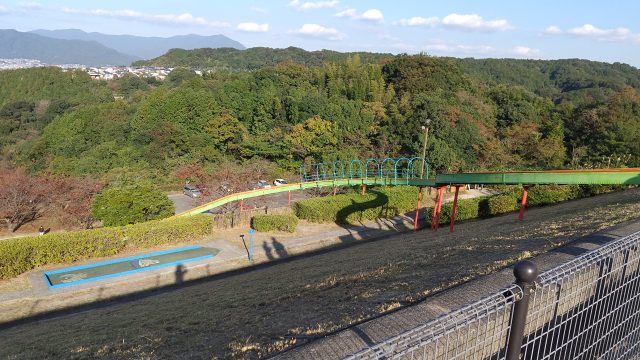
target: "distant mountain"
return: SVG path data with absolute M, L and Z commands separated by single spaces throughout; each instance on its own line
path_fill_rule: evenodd
M 89 66 L 114 65 L 127 65 L 138 58 L 124 54 L 93 41 L 55 39 L 28 32 L 19 32 L 15 30 L 0 30 L 0 58 L 21 58 L 36 59 L 49 64 L 81 64 Z
M 136 61 L 135 65 L 178 67 L 177 66 L 205 69 L 254 70 L 288 61 L 298 63 L 310 67 L 322 66 L 323 62 L 340 62 L 350 57 L 358 55 L 361 62 L 373 64 L 383 62 L 394 57 L 392 54 L 359 52 L 347 52 L 343 53 L 329 50 L 309 51 L 294 47 L 290 47 L 282 49 L 277 49 L 262 47 L 256 47 L 243 50 L 224 48 L 215 49 L 207 48 L 190 50 L 174 49 L 159 57 L 145 61 Z
M 94 41 L 120 52 L 144 59 L 151 59 L 159 56 L 174 48 L 188 49 L 205 48 L 225 48 L 246 49 L 242 44 L 223 35 L 202 36 L 193 34 L 187 35 L 175 36 L 167 38 L 157 37 L 145 37 L 129 35 L 111 35 L 94 32 L 88 33 L 81 30 L 73 29 L 68 29 L 64 30 L 36 30 L 31 32 L 40 35 L 60 39 Z

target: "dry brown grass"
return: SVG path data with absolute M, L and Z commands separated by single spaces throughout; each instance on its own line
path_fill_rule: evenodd
M 640 217 L 640 190 L 636 189 L 529 211 L 523 224 L 516 220 L 514 214 L 496 218 L 459 224 L 454 235 L 444 228 L 436 234 L 428 230 L 407 233 L 307 257 L 299 258 L 231 276 L 220 276 L 140 299 L 123 302 L 75 315 L 24 324 L 0 331 L 0 358 L 39 359 L 45 358 L 198 359 L 220 358 L 249 359 L 266 356 L 324 334 L 421 300 L 432 293 L 511 264 L 518 259 L 546 251 L 576 238 L 627 220 Z

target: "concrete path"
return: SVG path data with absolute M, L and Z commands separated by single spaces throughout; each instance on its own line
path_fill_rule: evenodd
M 248 257 L 249 237 L 246 229 L 216 230 L 215 234 L 200 241 L 147 249 L 133 253 L 126 253 L 110 258 L 101 258 L 70 264 L 54 264 L 42 267 L 22 275 L 18 278 L 0 283 L 0 323 L 9 322 L 55 310 L 106 300 L 133 293 L 174 284 L 242 268 L 288 256 L 315 250 L 329 246 L 355 242 L 403 231 L 409 231 L 413 228 L 412 219 L 406 215 L 397 218 L 372 221 L 358 226 L 347 226 L 341 227 L 334 224 L 313 224 L 301 222 L 295 234 L 283 233 L 255 233 L 253 237 L 254 261 L 249 261 Z M 49 288 L 43 274 L 46 271 L 122 258 L 196 244 L 221 250 L 215 257 L 162 268 L 148 270 L 136 273 L 57 288 Z M 424 225 L 424 213 L 420 217 Z M 240 238 L 239 234 L 244 234 L 244 241 Z

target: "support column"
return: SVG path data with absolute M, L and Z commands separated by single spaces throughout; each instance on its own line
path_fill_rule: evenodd
M 243 202 L 243 200 L 240 200 L 239 204 L 240 210 L 240 212 L 242 212 L 244 207 Z
M 361 195 L 365 195 L 366 189 L 366 184 L 362 184 L 361 189 Z
M 524 212 L 527 198 L 529 186 L 528 185 L 524 185 L 526 186 L 523 186 L 523 194 L 521 202 L 520 210 L 519 215 L 519 220 L 522 221 L 523 221 L 524 217 Z
M 450 226 L 450 232 L 452 233 L 454 230 L 454 226 L 456 218 L 457 210 L 457 204 L 459 192 L 460 185 L 456 185 L 455 188 L 454 202 L 453 202 L 451 219 Z
M 435 230 L 436 222 L 437 211 L 439 198 L 440 195 L 439 188 L 437 188 L 436 197 L 433 209 L 433 212 L 431 220 L 431 229 L 434 230 Z
M 439 227 L 441 213 L 443 197 L 444 197 L 444 193 L 446 186 L 441 186 L 436 190 L 438 190 L 435 219 L 434 230 L 437 231 Z
M 417 229 L 418 219 L 420 204 L 421 206 L 421 201 L 422 197 L 423 189 L 422 187 L 419 187 L 419 192 L 418 192 L 416 209 L 415 213 L 414 224 L 414 233 Z
M 292 206 L 291 205 L 291 191 L 289 191 L 288 194 L 288 207 Z
M 337 188 L 338 187 L 334 186 L 333 191 L 333 196 L 335 197 L 336 196 Z

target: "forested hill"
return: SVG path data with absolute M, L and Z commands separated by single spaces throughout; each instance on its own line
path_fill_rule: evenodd
M 567 99 L 566 94 L 571 93 L 568 99 L 575 101 L 588 97 L 601 100 L 622 89 L 626 86 L 631 86 L 640 90 L 640 70 L 627 64 L 617 63 L 612 64 L 578 59 L 544 60 L 494 59 L 468 59 L 451 59 L 460 64 L 465 72 L 476 77 L 486 84 L 490 85 L 507 84 L 521 86 L 541 96 L 557 99 L 562 98 Z
M 174 49 L 159 57 L 146 61 L 137 61 L 133 65 L 142 66 L 188 67 L 190 68 L 218 70 L 223 69 L 237 71 L 255 70 L 285 62 L 293 62 L 310 67 L 318 67 L 327 62 L 344 62 L 347 57 L 358 54 L 362 62 L 368 64 L 375 64 L 387 59 L 393 58 L 393 54 L 359 52 L 355 53 L 342 53 L 330 50 L 308 51 L 294 47 L 290 47 L 283 49 L 277 49 L 261 47 L 248 48 L 250 49 L 241 50 L 230 48 L 205 48 L 192 50 Z
M 236 69 L 246 68 L 253 71 L 210 71 L 199 75 L 186 68 L 175 68 L 164 81 L 130 76 L 108 81 L 95 81 L 83 72 L 66 72 L 52 68 L 0 72 L 0 167 L 19 166 L 32 173 L 90 176 L 101 179 L 143 179 L 161 183 L 205 182 L 217 176 L 211 187 L 236 176 L 246 183 L 260 178 L 291 177 L 301 164 L 344 159 L 414 155 L 421 154 L 425 119 L 431 119 L 427 148 L 430 169 L 438 172 L 461 171 L 640 166 L 640 102 L 638 70 L 629 66 L 578 60 L 544 61 L 514 60 L 464 60 L 417 55 L 343 54 L 325 51 L 313 52 L 293 49 L 201 50 L 182 53 L 195 62 L 179 64 L 196 67 L 195 55 L 206 52 L 229 53 L 227 60 L 237 57 Z
M 612 64 L 579 59 L 546 60 L 447 58 L 457 64 L 466 74 L 488 85 L 508 84 L 523 87 L 536 94 L 558 102 L 563 99 L 581 103 L 585 98 L 602 100 L 627 86 L 640 89 L 640 70 L 627 64 L 617 63 Z M 256 47 L 243 50 L 228 48 L 205 48 L 192 50 L 174 49 L 159 57 L 145 61 L 137 61 L 135 65 L 146 65 L 215 70 L 250 71 L 272 66 L 284 62 L 292 62 L 311 67 L 319 67 L 328 62 L 340 63 L 357 54 L 363 64 L 384 64 L 395 57 L 391 54 L 362 52 L 352 53 L 342 53 L 328 50 L 310 51 L 294 47 L 279 49 Z

